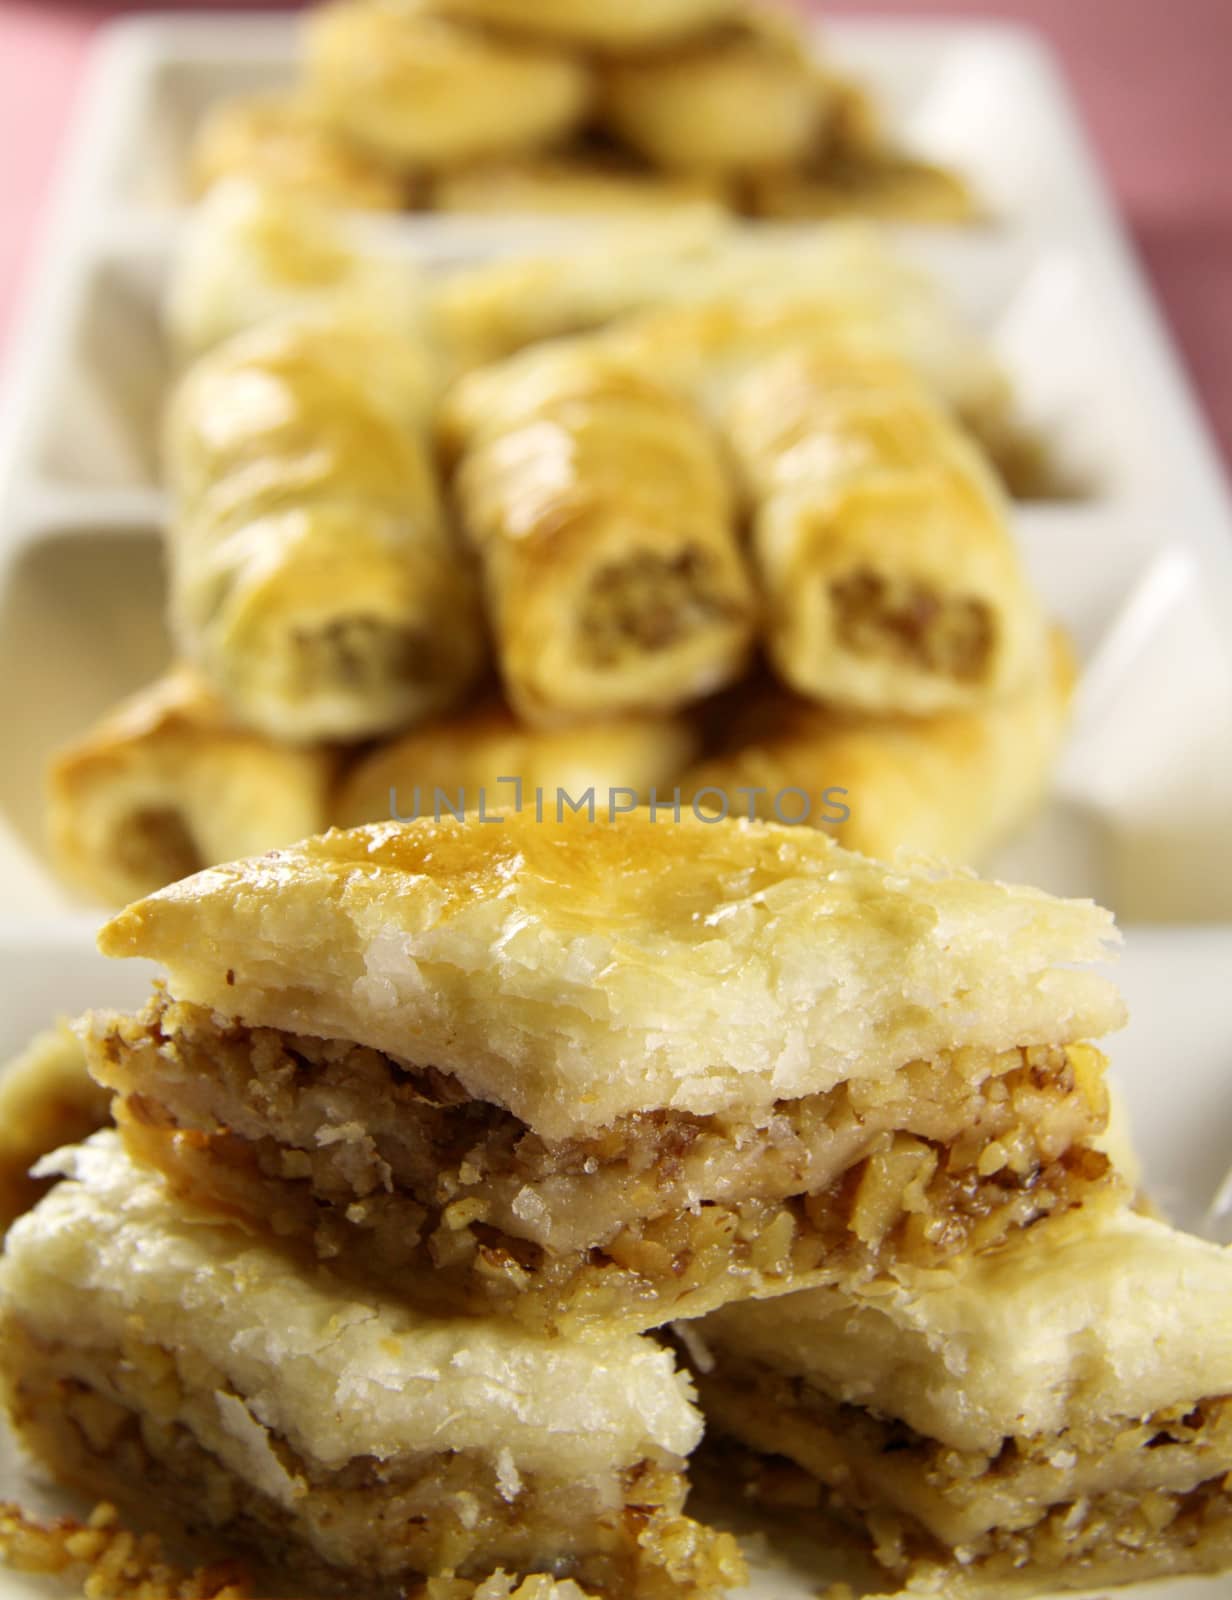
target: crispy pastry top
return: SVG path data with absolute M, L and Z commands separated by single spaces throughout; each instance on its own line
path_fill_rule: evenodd
M 535 1337 L 503 1323 L 436 1318 L 370 1296 L 362 1302 L 335 1280 L 306 1273 L 290 1256 L 186 1205 L 156 1175 L 132 1163 L 110 1130 L 49 1159 L 72 1180 L 61 1183 L 10 1232 L 0 1270 L 0 1301 L 15 1315 L 29 1318 L 38 1336 L 108 1351 L 137 1329 L 141 1340 L 188 1352 L 188 1373 L 204 1359 L 214 1371 L 221 1417 L 241 1456 L 236 1468 L 260 1484 L 280 1470 L 270 1436 L 283 1438 L 305 1459 L 335 1470 L 357 1457 L 391 1458 L 458 1449 L 492 1457 L 502 1481 L 512 1483 L 518 1472 L 605 1478 L 645 1459 L 688 1454 L 701 1436 L 701 1420 L 668 1351 L 636 1335 L 607 1335 L 581 1342 Z
M 745 1356 L 792 1376 L 810 1377 L 830 1396 L 865 1406 L 953 1447 L 997 1454 L 1004 1439 L 1056 1435 L 1069 1428 L 1079 1443 L 1083 1426 L 1109 1419 L 1134 1419 L 1232 1392 L 1232 1252 L 1133 1212 L 1083 1209 L 1028 1230 L 988 1254 L 963 1256 L 861 1306 L 835 1289 L 810 1290 L 769 1302 L 725 1307 L 693 1327 L 720 1357 Z
M 148 957 L 165 965 L 172 994 L 255 1025 L 355 1041 L 454 1074 L 474 1097 L 503 1105 L 549 1139 L 595 1129 L 622 1115 L 664 1108 L 751 1113 L 854 1077 L 877 1078 L 945 1050 L 1075 1042 L 1119 1026 L 1123 1007 L 1107 979 L 1073 966 L 1101 959 L 1116 936 L 1110 915 L 1089 902 L 1063 900 L 922 863 L 880 864 L 846 851 L 813 830 L 733 820 L 706 822 L 645 810 L 606 821 L 603 796 L 594 823 L 583 813 L 556 820 L 550 796 L 540 823 L 530 797 L 516 816 L 369 825 L 198 874 L 133 905 L 103 928 L 99 946 L 107 955 Z

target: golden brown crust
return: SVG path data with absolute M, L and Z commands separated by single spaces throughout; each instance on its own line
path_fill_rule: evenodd
M 0 1069 L 0 1238 L 16 1218 L 35 1205 L 55 1179 L 31 1177 L 31 1170 L 40 1159 L 63 1146 L 79 1142 L 111 1121 L 111 1094 L 92 1079 L 87 1070 L 84 1049 L 64 1020 L 36 1036 L 19 1055 Z
M 1042 618 L 1009 526 L 1007 506 L 985 460 L 955 421 L 905 369 L 841 346 L 791 353 L 756 368 L 737 386 L 726 417 L 727 433 L 757 504 L 752 541 L 767 603 L 767 647 L 777 676 L 803 695 L 869 712 L 918 714 L 982 705 L 1020 690 L 1040 667 L 1044 644 Z
M 608 719 L 572 725 L 563 730 L 536 730 L 521 723 L 498 701 L 487 701 L 451 718 L 439 719 L 368 754 L 347 773 L 331 812 L 336 825 L 348 827 L 399 817 L 428 816 L 446 807 L 490 811 L 515 803 L 519 794 L 531 805 L 540 789 L 553 807 L 559 787 L 574 796 L 594 787 L 606 806 L 610 790 L 621 789 L 643 803 L 654 789 L 669 795 L 675 780 L 697 754 L 698 740 L 690 723 L 682 717 Z
M 274 736 L 298 740 L 362 738 L 397 728 L 456 702 L 480 668 L 482 639 L 473 574 L 446 528 L 420 418 L 432 385 L 418 350 L 394 340 L 374 322 L 340 313 L 294 316 L 251 331 L 224 345 L 191 368 L 173 398 L 167 430 L 168 474 L 176 508 L 170 535 L 172 610 L 179 646 L 244 721 Z
M 1042 800 L 1064 733 L 1075 674 L 1072 651 L 1061 630 L 1053 630 L 1048 662 L 1022 692 L 986 708 L 918 718 L 848 715 L 763 685 L 740 702 L 725 730 L 724 747 L 686 774 L 680 784 L 687 798 L 750 793 L 756 814 L 771 820 L 775 797 L 794 788 L 815 798 L 812 820 L 850 849 L 887 861 L 899 850 L 978 865 L 1029 819 Z
M 408 1042 L 478 1098 L 503 1105 L 547 1137 L 563 1137 L 638 1110 L 746 1110 L 829 1088 L 850 1078 L 889 1078 L 908 1061 L 969 1045 L 990 1049 L 1074 1042 L 1116 1028 L 1123 1013 L 1111 985 L 1080 965 L 1104 958 L 1114 926 L 1099 908 L 913 863 L 886 868 L 844 850 L 815 830 L 660 814 L 536 816 L 532 807 L 492 825 L 451 819 L 334 831 L 301 847 L 206 872 L 132 906 L 101 931 L 103 952 L 161 960 L 173 995 L 250 1022 L 404 1053 Z
M 806 41 L 786 17 L 750 12 L 727 26 L 681 43 L 673 50 L 613 64 L 603 78 L 603 114 L 610 127 L 644 158 L 668 171 L 737 174 L 759 169 L 790 167 L 802 159 L 818 139 L 828 113 L 825 85 L 810 60 Z
M 584 61 L 542 44 L 455 21 L 426 7 L 381 0 L 337 0 L 313 10 L 305 24 L 304 65 L 308 95 L 321 120 L 363 149 L 400 168 L 439 168 L 520 150 L 534 149 L 571 132 L 586 114 L 591 94 L 590 76 Z
M 462 451 L 454 483 L 463 524 L 482 562 L 486 595 L 505 692 L 519 716 L 540 723 L 614 714 L 669 712 L 737 678 L 751 654 L 756 599 L 737 544 L 731 495 L 718 446 L 690 404 L 644 375 L 580 349 L 546 349 L 464 379 L 445 406 L 445 440 Z
M 49 833 L 57 867 L 66 880 L 107 905 L 120 906 L 204 867 L 291 843 L 322 830 L 338 760 L 327 748 L 287 747 L 240 726 L 195 670 L 181 666 L 115 708 L 79 741 L 56 756 L 49 773 Z
M 724 21 L 743 8 L 746 0 L 585 0 L 584 5 L 575 0 L 434 0 L 436 9 L 448 15 L 553 39 L 577 46 L 615 53 L 664 45 L 695 34 Z
M 257 178 L 283 190 L 336 207 L 387 212 L 405 209 L 411 198 L 409 181 L 325 129 L 304 99 L 297 95 L 263 94 L 224 100 L 209 111 L 196 133 L 191 155 L 190 182 L 198 198 L 230 178 Z

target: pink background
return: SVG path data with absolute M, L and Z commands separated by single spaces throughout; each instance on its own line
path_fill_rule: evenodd
M 1077 90 L 1080 105 L 1226 453 L 1232 462 L 1232 0 L 880 0 L 864 8 L 849 2 L 826 7 L 829 14 L 870 13 L 1007 18 L 1033 23 L 1049 37 Z M 0 340 L 16 312 L 16 288 L 31 251 L 92 34 L 101 19 L 139 7 L 88 0 L 0 0 Z

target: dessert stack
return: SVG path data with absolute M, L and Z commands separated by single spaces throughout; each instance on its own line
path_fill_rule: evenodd
M 105 953 L 156 960 L 166 974 L 141 1013 L 93 1015 L 81 1025 L 92 1073 L 115 1094 L 118 1127 L 52 1159 L 63 1181 L 11 1231 L 0 1276 L 5 1390 L 20 1436 L 58 1476 L 167 1529 L 236 1544 L 305 1588 L 385 1595 L 444 1578 L 459 1587 L 542 1575 L 609 1596 L 709 1595 L 742 1579 L 736 1545 L 683 1514 L 686 1460 L 703 1432 L 692 1385 L 656 1331 L 678 1320 L 723 1430 L 751 1478 L 766 1435 L 747 1435 L 728 1388 L 770 1348 L 788 1362 L 799 1348 L 774 1330 L 829 1303 L 855 1309 L 849 1359 L 859 1371 L 868 1323 L 921 1300 L 922 1285 L 977 1278 L 1056 1230 L 1120 1215 L 1126 1191 L 1102 1146 L 1108 1102 L 1097 1038 L 1122 1020 L 1116 991 L 1094 970 L 1114 932 L 1099 909 L 936 869 L 876 864 L 806 830 L 640 812 L 609 823 L 522 816 L 367 826 L 199 874 L 130 907 L 103 930 Z M 768 1365 L 754 1407 L 767 1427 L 802 1382 Z

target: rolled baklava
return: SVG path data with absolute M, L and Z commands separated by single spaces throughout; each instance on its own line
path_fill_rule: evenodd
M 200 875 L 129 908 L 102 931 L 103 951 L 161 962 L 168 981 L 140 1015 L 96 1015 L 85 1030 L 93 1073 L 123 1096 L 117 1111 L 133 1153 L 168 1173 L 176 1190 L 333 1262 L 338 1270 L 432 1304 L 569 1329 L 654 1326 L 740 1296 L 775 1294 L 809 1282 L 867 1283 L 983 1245 L 1049 1214 L 1117 1191 L 1106 1157 L 1092 1146 L 1107 1118 L 1102 1057 L 1085 1041 L 1119 1024 L 1121 1005 L 1107 980 L 1084 968 L 1106 954 L 1112 919 L 1093 906 L 912 865 L 884 868 L 807 829 L 676 816 L 670 806 L 607 819 L 570 811 L 368 826 Z
M 443 431 L 449 448 L 460 455 L 454 486 L 463 528 L 481 563 L 488 614 L 505 691 L 518 716 L 535 723 L 671 711 L 724 686 L 741 674 L 752 652 L 756 612 L 752 583 L 738 544 L 734 507 L 724 461 L 707 425 L 685 399 L 632 368 L 582 350 L 548 348 L 514 357 L 507 367 L 484 369 L 461 381 L 446 402 Z
M 57 755 L 49 773 L 49 837 L 56 867 L 64 879 L 103 904 L 119 906 L 204 867 L 291 843 L 325 826 L 338 762 L 334 753 L 321 747 L 288 747 L 239 725 L 195 671 L 181 666 L 115 708 L 80 740 Z
M 1055 1218 L 983 1255 L 961 1258 L 875 1300 L 856 1302 L 836 1291 L 816 1290 L 755 1306 L 728 1306 L 691 1329 L 702 1400 L 723 1477 L 766 1486 L 790 1462 L 803 1477 L 792 1498 L 834 1515 L 859 1533 L 896 1588 L 991 1600 L 1222 1570 L 1232 1564 L 1232 1260 L 1226 1250 L 1130 1211 L 1111 1210 Z
M 476 587 L 470 564 L 453 540 L 442 509 L 423 422 L 434 380 L 417 349 L 363 317 L 333 313 L 286 318 L 251 330 L 217 349 L 190 369 L 173 398 L 167 433 L 168 476 L 174 504 L 169 539 L 172 620 L 178 644 L 240 720 L 267 734 L 296 741 L 361 739 L 406 726 L 459 700 L 481 666 L 483 642 Z
M 342 827 L 451 812 L 480 815 L 522 805 L 555 808 L 558 792 L 575 798 L 593 791 L 604 814 L 646 803 L 655 794 L 671 794 L 675 781 L 696 756 L 700 740 L 690 722 L 682 717 L 625 717 L 578 724 L 561 729 L 533 729 L 519 722 L 501 703 L 489 701 L 451 718 L 439 719 L 366 755 L 346 776 L 333 808 L 333 820 Z
M 304 99 L 296 95 L 269 93 L 222 100 L 206 114 L 195 136 L 190 159 L 192 188 L 199 197 L 207 194 L 215 185 L 232 178 L 255 179 L 331 207 L 367 211 L 399 211 L 409 203 L 410 191 L 407 179 L 324 128 Z
M 32 1170 L 41 1158 L 65 1144 L 77 1143 L 109 1123 L 111 1095 L 88 1074 L 83 1046 L 65 1020 L 35 1036 L 20 1054 L 0 1068 L 0 1241 L 9 1225 L 45 1193 L 51 1180 L 32 1176 Z
M 413 264 L 382 255 L 361 242 L 345 221 L 324 207 L 267 184 L 236 179 L 217 186 L 195 211 L 177 261 L 163 317 L 175 356 L 191 359 L 274 316 L 355 308 L 386 327 L 391 338 L 424 339 L 427 293 Z
M 591 96 L 590 72 L 580 58 L 535 40 L 483 28 L 439 14 L 439 8 L 413 0 L 334 0 L 311 11 L 304 27 L 304 70 L 307 95 L 325 127 L 395 168 L 437 168 L 539 147 L 567 134 L 584 118 Z
M 213 1221 L 183 1205 L 159 1177 L 132 1164 L 114 1134 L 105 1132 L 53 1159 L 66 1178 L 10 1231 L 0 1272 L 0 1378 L 17 1435 L 62 1483 L 108 1498 L 159 1532 L 210 1534 L 252 1547 L 267 1568 L 325 1591 L 394 1596 L 418 1578 L 448 1574 L 484 1579 L 496 1569 L 570 1577 L 614 1597 L 707 1596 L 742 1576 L 734 1541 L 683 1518 L 685 1458 L 698 1441 L 702 1424 L 669 1350 L 635 1336 L 612 1334 L 591 1344 L 552 1340 L 503 1327 L 417 1314 L 381 1297 L 360 1303 L 324 1272 L 302 1273 L 291 1258 L 224 1220 Z
M 602 80 L 602 117 L 614 132 L 645 159 L 668 171 L 736 173 L 790 167 L 802 160 L 819 138 L 827 113 L 826 83 L 814 66 L 798 26 L 768 11 L 749 11 L 720 28 L 683 40 L 672 49 L 612 63 Z
M 1046 659 L 1022 691 L 988 706 L 916 718 L 846 713 L 772 688 L 755 689 L 738 707 L 726 731 L 724 747 L 680 779 L 686 799 L 770 820 L 805 820 L 832 833 L 847 848 L 887 861 L 900 851 L 978 865 L 1030 820 L 1043 800 L 1062 744 L 1075 675 L 1072 651 L 1062 632 L 1055 630 Z
M 434 0 L 434 9 L 448 15 L 559 40 L 578 47 L 623 52 L 653 48 L 702 31 L 725 20 L 742 7 L 745 0 L 587 0 L 583 5 L 574 0 Z
M 1007 503 L 988 464 L 951 415 L 906 368 L 879 355 L 837 346 L 794 352 L 757 367 L 736 387 L 726 414 L 726 432 L 755 506 L 752 542 L 765 605 L 765 641 L 772 665 L 783 683 L 807 696 L 864 712 L 920 715 L 980 706 L 1022 690 L 1043 659 L 1044 633 L 1041 614 L 1011 530 Z

